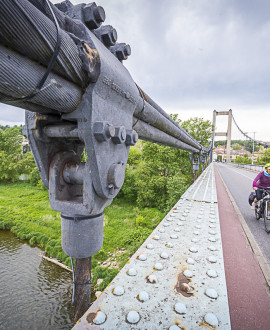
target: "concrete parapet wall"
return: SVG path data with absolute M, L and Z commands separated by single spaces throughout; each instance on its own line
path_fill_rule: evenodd
M 186 192 L 115 278 L 75 326 L 74 330 L 85 329 L 168 329 L 174 330 L 183 329 L 217 328 L 227 330 L 231 328 L 221 239 L 217 199 L 213 165 L 211 164 Z

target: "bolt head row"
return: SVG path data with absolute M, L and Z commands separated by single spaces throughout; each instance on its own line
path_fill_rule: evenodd
M 133 130 L 126 130 L 124 126 L 122 126 L 116 127 L 106 122 L 95 122 L 93 126 L 93 129 L 94 135 L 97 141 L 102 142 L 106 141 L 110 139 L 116 144 L 119 144 L 126 143 L 126 145 L 131 146 L 135 145 L 138 140 L 138 133 Z

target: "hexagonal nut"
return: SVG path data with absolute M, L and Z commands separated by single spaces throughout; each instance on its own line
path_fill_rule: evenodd
M 102 142 L 106 141 L 111 138 L 115 135 L 115 127 L 112 125 L 106 122 L 95 122 L 93 126 L 93 129 L 94 135 L 97 141 Z
M 117 31 L 112 26 L 108 25 L 106 26 L 102 26 L 100 29 L 100 37 L 105 46 L 108 47 L 115 45 L 115 44 L 117 40 Z
M 86 25 L 89 29 L 95 29 L 99 28 L 101 24 L 105 21 L 106 16 L 103 7 L 99 6 L 98 7 L 95 3 L 92 3 L 85 5 L 83 9 L 83 13 L 84 21 Z
M 121 144 L 125 142 L 126 140 L 126 130 L 124 126 L 118 126 L 120 127 L 115 127 L 115 134 L 112 138 L 112 141 L 116 144 Z
M 131 53 L 131 49 L 130 45 L 128 45 L 124 43 L 118 43 L 116 44 L 110 48 L 111 52 L 121 61 L 126 60 Z
M 126 145 L 134 146 L 138 140 L 138 135 L 136 131 L 132 130 L 128 130 L 127 133 L 126 138 L 126 142 L 125 140 Z

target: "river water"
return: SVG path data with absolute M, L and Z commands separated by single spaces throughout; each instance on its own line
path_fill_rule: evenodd
M 73 312 L 71 304 L 72 290 L 72 275 L 67 271 L 41 258 L 38 254 L 43 252 L 39 249 L 31 246 L 15 237 L 12 233 L 0 230 L 0 329 L 6 330 L 21 329 L 31 330 L 60 329 L 71 329 Z

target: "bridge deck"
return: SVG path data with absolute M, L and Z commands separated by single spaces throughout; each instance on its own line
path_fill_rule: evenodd
M 215 181 L 213 165 L 211 165 L 188 190 L 139 249 L 97 300 L 93 304 L 74 329 L 170 329 L 177 329 L 181 328 L 194 329 L 204 327 L 224 329 L 231 329 L 223 257 Z

